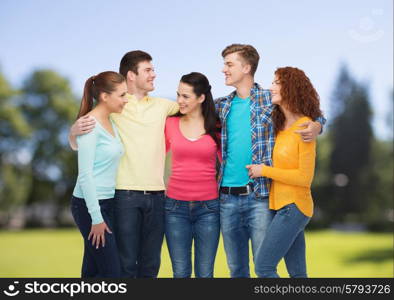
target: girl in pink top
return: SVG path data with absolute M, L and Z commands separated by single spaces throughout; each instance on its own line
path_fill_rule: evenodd
M 193 239 L 195 247 L 194 268 L 195 277 L 213 277 L 213 270 L 219 239 L 220 227 L 218 191 L 216 176 L 216 167 L 217 159 L 220 153 L 220 138 L 217 132 L 217 117 L 208 79 L 201 73 L 193 72 L 182 77 L 178 87 L 177 96 L 180 112 L 175 116 L 167 119 L 165 130 L 167 151 L 172 151 L 172 167 L 166 194 L 165 211 L 165 233 L 173 269 L 174 277 L 192 277 L 191 250 Z

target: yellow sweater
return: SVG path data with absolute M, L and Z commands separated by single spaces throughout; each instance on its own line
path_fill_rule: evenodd
M 273 153 L 273 167 L 265 166 L 262 169 L 262 175 L 269 178 L 273 179 L 269 197 L 269 205 L 270 209 L 277 210 L 291 203 L 295 203 L 302 213 L 309 217 L 313 216 L 313 202 L 310 188 L 314 174 L 316 150 L 316 141 L 310 142 L 303 142 L 299 134 L 293 132 L 298 129 L 298 125 L 311 119 L 303 116 L 291 125 L 292 126 L 278 133 L 276 137 Z

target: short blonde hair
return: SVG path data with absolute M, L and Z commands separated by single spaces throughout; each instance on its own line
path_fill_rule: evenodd
M 232 44 L 228 46 L 222 51 L 222 57 L 224 58 L 228 55 L 234 53 L 238 53 L 251 67 L 251 74 L 253 77 L 257 69 L 259 61 L 259 55 L 257 51 L 253 46 L 245 44 Z

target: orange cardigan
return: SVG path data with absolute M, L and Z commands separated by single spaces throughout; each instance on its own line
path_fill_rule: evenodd
M 299 134 L 293 132 L 298 129 L 298 125 L 311 119 L 303 116 L 291 125 L 292 126 L 278 133 L 276 137 L 273 153 L 273 167 L 265 166 L 262 169 L 262 175 L 269 178 L 274 179 L 270 189 L 269 202 L 269 207 L 274 210 L 278 210 L 288 204 L 295 203 L 302 213 L 309 217 L 313 216 L 313 202 L 310 188 L 313 178 L 315 165 L 316 147 L 316 141 L 310 142 L 303 142 Z

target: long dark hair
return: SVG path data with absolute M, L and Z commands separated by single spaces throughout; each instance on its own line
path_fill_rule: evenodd
M 84 91 L 77 119 L 92 110 L 94 105 L 94 100 L 99 101 L 100 93 L 110 93 L 114 91 L 119 84 L 125 82 L 125 78 L 120 74 L 116 72 L 110 71 L 106 71 L 90 77 L 85 81 Z
M 220 143 L 220 140 L 217 134 L 220 130 L 218 114 L 217 116 L 216 112 L 212 94 L 211 91 L 211 87 L 208 80 L 206 76 L 201 73 L 197 72 L 192 72 L 182 76 L 180 82 L 187 84 L 193 87 L 193 91 L 196 96 L 199 97 L 202 95 L 205 95 L 205 99 L 201 105 L 202 107 L 202 113 L 204 120 L 204 125 L 205 133 L 211 136 L 211 137 L 219 147 Z M 179 111 L 175 116 L 184 116 Z

